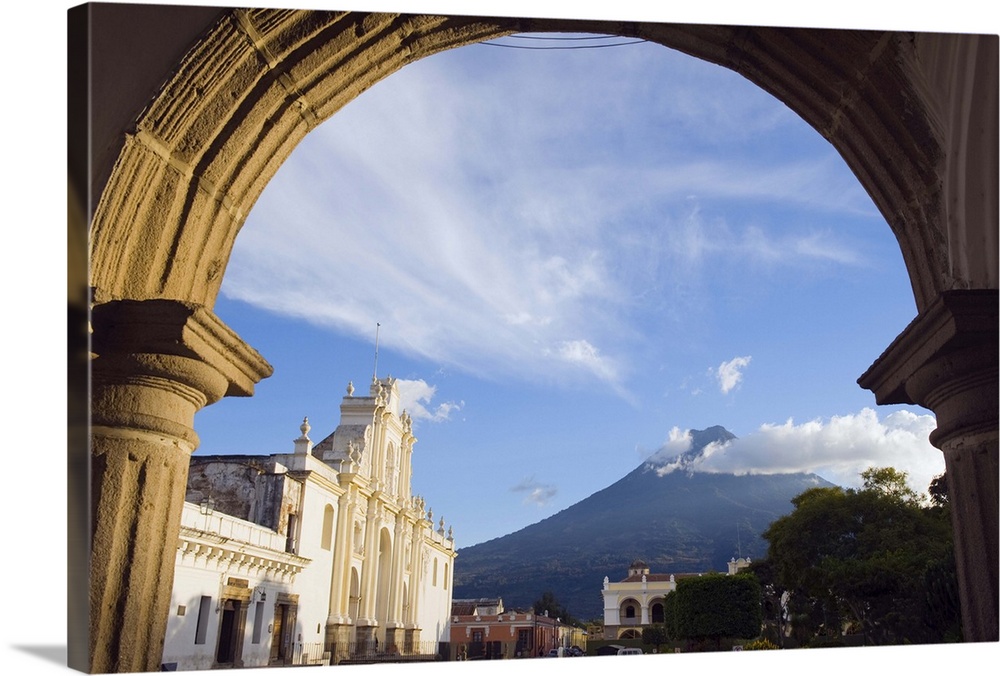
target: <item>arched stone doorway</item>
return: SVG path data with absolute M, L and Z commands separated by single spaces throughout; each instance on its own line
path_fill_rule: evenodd
M 860 381 L 882 403 L 918 403 L 936 412 L 939 428 L 932 441 L 945 452 L 953 503 L 964 625 L 971 640 L 995 640 L 997 635 L 997 42 L 996 37 L 643 23 L 262 10 L 197 10 L 181 20 L 187 32 L 154 31 L 148 47 L 168 64 L 155 78 L 172 73 L 152 96 L 136 87 L 123 109 L 132 113 L 94 142 L 93 182 L 71 172 L 71 189 L 94 208 L 79 210 L 91 218 L 92 456 L 88 488 L 92 495 L 91 578 L 89 598 L 70 601 L 89 608 L 91 656 L 70 660 L 96 672 L 157 670 L 172 575 L 171 543 L 176 540 L 189 456 L 197 446 L 193 413 L 223 396 L 249 396 L 271 366 L 211 313 L 235 237 L 264 186 L 300 139 L 366 88 L 412 61 L 445 49 L 516 32 L 573 31 L 615 34 L 658 43 L 735 70 L 782 100 L 835 146 L 874 200 L 899 241 L 920 314 Z M 134 549 L 135 537 L 163 546 Z M 190 49 L 178 36 L 202 35 Z M 182 13 L 183 8 L 144 9 Z M 100 76 L 115 79 L 115 67 Z

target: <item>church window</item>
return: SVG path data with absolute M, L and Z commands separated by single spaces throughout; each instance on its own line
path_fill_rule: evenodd
M 211 614 L 211 602 L 212 600 L 210 596 L 201 596 L 195 634 L 195 644 L 205 644 L 206 640 L 209 618 Z
M 325 508 L 322 527 L 321 542 L 321 547 L 326 550 L 331 550 L 332 546 L 334 519 L 334 511 L 332 506 L 328 504 Z
M 259 644 L 261 641 L 263 627 L 264 609 L 265 603 L 262 601 L 258 601 L 255 605 L 252 639 L 252 644 Z
M 285 551 L 289 553 L 296 553 L 296 539 L 297 515 L 293 514 L 289 514 L 288 519 L 287 531 L 286 536 Z

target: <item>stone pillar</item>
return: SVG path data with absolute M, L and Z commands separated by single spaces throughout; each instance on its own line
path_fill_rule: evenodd
M 998 430 L 998 293 L 994 289 L 946 291 L 916 318 L 857 382 L 874 393 L 878 404 L 918 404 L 935 412 L 938 427 L 930 436 L 931 442 L 945 454 L 962 612 L 963 634 L 966 641 L 998 641 Z
M 380 492 L 376 490 L 368 499 L 365 527 L 364 551 L 360 584 L 360 599 L 358 615 L 355 619 L 357 642 L 373 645 L 378 624 L 376 617 L 376 599 L 378 576 L 379 550 L 380 540 L 379 536 L 381 516 L 378 498 Z
M 401 511 L 395 516 L 395 526 L 393 538 L 393 547 L 390 577 L 386 629 L 386 640 L 387 646 L 395 645 L 394 641 L 390 639 L 390 630 L 394 633 L 397 628 L 403 628 L 405 621 L 402 615 L 403 576 L 405 545 L 405 513 Z
M 352 629 L 349 614 L 349 596 L 348 581 L 353 551 L 353 545 L 351 529 L 354 519 L 355 508 L 352 494 L 354 490 L 348 478 L 343 495 L 338 498 L 338 507 L 336 533 L 333 544 L 333 557 L 329 609 L 324 639 L 325 649 L 331 653 L 334 665 L 345 657 Z M 341 472 L 341 479 L 346 476 Z
M 196 411 L 226 395 L 251 396 L 254 384 L 272 373 L 271 367 L 208 310 L 201 306 L 168 300 L 113 301 L 92 307 L 90 522 L 90 618 L 89 631 L 90 671 L 95 672 L 159 671 L 173 579 L 173 570 L 190 456 L 199 443 L 193 428 Z

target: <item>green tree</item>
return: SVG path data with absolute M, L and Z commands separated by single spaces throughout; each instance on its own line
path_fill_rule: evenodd
M 863 634 L 865 643 L 934 642 L 944 640 L 953 625 L 950 602 L 950 581 L 947 564 L 951 556 L 951 523 L 945 509 L 920 505 L 920 496 L 906 486 L 906 474 L 891 468 L 871 468 L 862 473 L 862 489 L 818 488 L 807 490 L 793 500 L 793 512 L 775 521 L 763 535 L 769 543 L 768 562 L 776 586 L 789 593 L 786 610 L 797 629 L 812 637 L 839 636 L 844 628 Z M 929 596 L 929 583 L 936 587 L 933 597 Z
M 784 647 L 785 627 L 787 622 L 784 591 L 776 581 L 773 563 L 765 558 L 753 562 L 748 571 L 758 579 L 762 590 L 762 604 L 763 626 L 762 636 L 780 647 Z
M 670 610 L 677 637 L 701 641 L 714 641 L 717 647 L 723 638 L 755 638 L 760 634 L 762 623 L 762 592 L 760 583 L 753 574 L 744 573 L 733 576 L 714 574 L 678 580 L 676 590 L 667 596 L 676 598 Z
M 578 621 L 570 615 L 569 611 L 557 600 L 553 592 L 549 591 L 545 591 L 540 598 L 535 601 L 533 605 L 533 610 L 536 614 L 543 615 L 547 612 L 549 617 L 558 618 L 563 624 L 572 625 L 579 625 Z
M 938 507 L 943 508 L 949 506 L 949 495 L 947 479 L 947 474 L 944 473 L 933 478 L 928 488 L 929 499 L 932 505 Z
M 921 497 L 907 485 L 907 473 L 891 467 L 870 467 L 862 472 L 863 490 L 876 492 L 893 499 L 910 503 L 917 503 Z
M 647 626 L 643 628 L 641 637 L 644 644 L 653 644 L 658 652 L 661 645 L 668 642 L 669 639 L 666 627 L 660 623 L 655 625 Z
M 666 595 L 663 602 L 664 610 L 664 628 L 667 634 L 668 640 L 674 640 L 680 638 L 677 620 L 677 593 L 671 592 Z

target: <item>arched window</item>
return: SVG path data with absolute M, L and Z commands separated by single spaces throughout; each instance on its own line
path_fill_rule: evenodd
M 438 560 L 435 558 L 433 561 L 432 585 L 433 586 L 437 586 L 438 572 Z
M 664 621 L 664 608 L 663 603 L 659 602 L 655 602 L 651 608 L 651 619 L 652 623 L 657 624 L 662 624 Z
M 324 510 L 321 538 L 321 547 L 326 550 L 331 550 L 332 546 L 334 519 L 334 510 L 332 505 L 327 504 Z
M 357 568 L 352 567 L 351 572 L 351 577 L 349 595 L 349 614 L 351 618 L 358 618 L 360 606 L 360 582 Z
M 635 625 L 639 624 L 639 620 L 641 608 L 638 601 L 633 598 L 629 598 L 622 601 L 619 607 L 619 624 Z
M 444 589 L 447 589 L 448 587 L 449 566 L 447 562 L 444 564 L 444 568 L 443 585 Z

